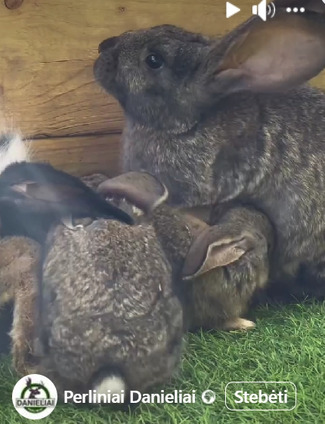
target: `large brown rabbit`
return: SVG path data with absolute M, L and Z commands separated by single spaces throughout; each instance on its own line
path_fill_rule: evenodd
M 321 71 L 325 65 L 325 15 L 319 5 L 314 9 L 316 2 L 305 2 L 306 12 L 302 15 L 289 15 L 279 8 L 274 19 L 264 22 L 257 17 L 251 19 L 219 40 L 212 40 L 170 25 L 159 26 L 147 30 L 131 31 L 104 41 L 99 46 L 100 55 L 95 64 L 94 70 L 97 81 L 119 100 L 125 111 L 126 121 L 124 132 L 124 171 L 145 170 L 158 177 L 170 191 L 170 204 L 190 206 L 215 204 L 223 208 L 234 203 L 250 204 L 267 215 L 276 229 L 277 241 L 272 279 L 283 279 L 299 276 L 308 283 L 308 292 L 325 293 L 325 94 L 318 89 L 300 85 Z

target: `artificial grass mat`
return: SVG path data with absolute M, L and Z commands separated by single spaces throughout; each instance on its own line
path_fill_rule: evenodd
M 314 301 L 295 305 L 264 307 L 258 308 L 254 313 L 258 327 L 249 333 L 233 332 L 213 332 L 187 335 L 182 363 L 179 373 L 168 386 L 163 387 L 166 393 L 176 389 L 188 392 L 195 389 L 198 393 L 196 404 L 142 404 L 130 412 L 113 411 L 107 406 L 89 408 L 63 405 L 58 406 L 49 417 L 40 422 L 55 424 L 125 424 L 171 424 L 264 423 L 289 424 L 293 423 L 320 424 L 325 423 L 325 304 Z M 291 411 L 281 412 L 277 411 L 267 412 L 234 412 L 226 409 L 224 392 L 226 384 L 231 381 L 291 381 L 297 385 L 297 407 Z M 25 423 L 29 421 L 19 416 L 11 402 L 12 388 L 18 379 L 10 369 L 10 358 L 2 358 L 0 365 L 0 424 L 8 424 Z M 206 405 L 201 401 L 200 393 L 207 389 L 212 389 L 217 394 L 214 404 Z

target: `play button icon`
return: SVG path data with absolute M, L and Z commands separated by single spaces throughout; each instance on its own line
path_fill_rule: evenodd
M 240 8 L 239 8 L 231 3 L 230 2 L 226 2 L 226 18 L 230 18 L 231 17 L 239 12 L 240 12 Z

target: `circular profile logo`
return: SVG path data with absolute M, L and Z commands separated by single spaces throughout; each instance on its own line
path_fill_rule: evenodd
M 15 408 L 20 415 L 31 420 L 38 420 L 46 417 L 52 413 L 56 406 L 58 398 L 57 389 L 50 379 L 44 376 L 37 374 L 31 374 L 20 379 L 14 387 L 12 394 L 12 401 Z
M 211 404 L 215 401 L 216 397 L 215 392 L 214 392 L 211 390 L 205 390 L 202 394 L 201 396 L 203 403 L 207 404 Z

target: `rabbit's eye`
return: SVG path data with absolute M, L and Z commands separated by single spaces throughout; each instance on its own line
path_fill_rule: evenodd
M 147 56 L 145 60 L 147 65 L 151 68 L 153 69 L 157 69 L 161 68 L 164 64 L 164 60 L 161 55 L 157 54 L 151 54 Z

